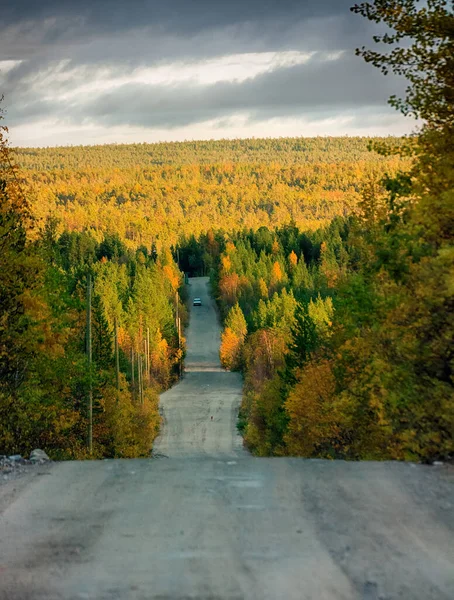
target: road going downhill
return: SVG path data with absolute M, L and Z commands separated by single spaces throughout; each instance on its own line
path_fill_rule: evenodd
M 370 462 L 355 463 L 289 458 L 254 458 L 242 449 L 234 425 L 242 385 L 237 375 L 223 372 L 218 361 L 219 327 L 213 305 L 207 295 L 206 280 L 191 280 L 191 296 L 202 296 L 202 307 L 193 307 L 188 336 L 188 353 L 184 380 L 161 397 L 165 424 L 152 459 L 73 462 L 44 466 L 26 478 L 0 486 L 0 600 L 329 600 L 452 600 L 454 596 L 454 473 L 452 467 Z
M 191 278 L 189 287 L 190 299 L 197 297 L 202 299 L 202 306 L 191 307 L 190 323 L 186 333 L 188 343 L 184 377 L 181 382 L 162 395 L 160 403 L 164 425 L 161 436 L 154 442 L 154 455 L 164 455 L 169 457 L 206 455 L 238 456 L 244 455 L 241 437 L 236 429 L 237 416 L 242 394 L 242 383 L 240 374 L 227 372 L 222 368 L 219 359 L 219 347 L 221 330 L 218 322 L 215 304 L 208 292 L 208 278 Z

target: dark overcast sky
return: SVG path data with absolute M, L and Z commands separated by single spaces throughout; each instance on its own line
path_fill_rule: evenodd
M 2 8 L 0 30 L 0 88 L 13 143 L 24 145 L 40 145 L 247 136 L 370 134 L 402 133 L 413 126 L 385 105 L 389 94 L 402 92 L 403 82 L 382 75 L 354 55 L 355 46 L 372 43 L 373 30 L 371 24 L 350 12 L 351 0 L 232 0 L 225 2 L 202 0 L 80 0 L 76 2 L 57 0 L 16 0 Z

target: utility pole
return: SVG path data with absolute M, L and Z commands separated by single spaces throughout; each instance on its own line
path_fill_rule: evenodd
M 118 332 L 118 322 L 116 316 L 115 319 L 114 323 L 115 347 L 115 355 L 116 375 L 117 397 L 117 401 L 119 400 L 120 384 L 120 376 L 119 359 L 119 355 Z
M 147 378 L 149 386 L 151 382 L 150 363 L 150 331 L 148 326 L 147 328 Z
M 139 396 L 139 400 L 140 404 L 143 404 L 143 383 L 142 362 L 142 357 L 140 353 L 138 356 L 138 378 Z
M 144 362 L 144 358 L 141 354 L 140 361 L 140 369 L 141 373 L 140 375 L 141 387 L 140 385 L 141 390 L 140 395 L 141 403 L 143 406 L 144 400 L 144 389 L 143 372 Z
M 92 288 L 91 275 L 89 272 L 87 279 L 87 303 L 86 326 L 86 345 L 88 366 L 89 388 L 88 410 L 89 416 L 88 446 L 90 455 L 92 454 L 93 440 L 93 398 L 92 375 L 92 311 L 91 307 L 92 299 Z
M 177 327 L 178 335 L 178 349 L 181 350 L 181 321 L 179 316 L 178 319 Z M 182 370 L 183 364 L 181 356 L 179 359 L 179 373 L 181 379 L 182 374 Z
M 133 393 L 134 393 L 135 383 L 135 378 L 134 355 L 134 349 L 132 346 L 131 351 L 131 381 Z
M 178 348 L 180 351 L 181 345 L 181 326 L 179 314 L 179 298 L 178 291 L 175 292 L 176 314 L 176 326 L 177 334 Z M 181 375 L 182 369 L 181 358 L 179 358 L 179 374 L 181 378 Z

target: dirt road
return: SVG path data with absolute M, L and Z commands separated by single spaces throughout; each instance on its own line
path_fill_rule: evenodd
M 0 600 L 142 600 L 148 599 L 259 600 L 452 600 L 454 596 L 454 474 L 452 468 L 393 463 L 352 463 L 296 459 L 260 459 L 249 456 L 238 443 L 233 415 L 239 400 L 240 381 L 236 375 L 220 371 L 217 355 L 219 329 L 201 280 L 191 280 L 193 296 L 203 296 L 203 310 L 194 307 L 188 338 L 188 371 L 181 383 L 161 398 L 166 425 L 155 451 L 170 458 L 60 463 L 20 482 L 15 493 L 10 484 L 2 486 L 4 502 L 0 520 Z
M 207 291 L 208 278 L 191 278 L 189 287 L 191 300 L 195 297 L 201 298 L 202 306 L 192 307 L 190 322 L 186 335 L 188 341 L 184 376 L 181 382 L 162 395 L 160 403 L 164 424 L 161 436 L 155 441 L 153 453 L 173 457 L 208 455 L 212 457 L 245 456 L 241 437 L 237 431 L 236 425 L 238 410 L 241 401 L 242 383 L 240 374 L 227 372 L 222 369 L 219 358 L 219 349 L 221 329 L 218 323 L 215 304 Z

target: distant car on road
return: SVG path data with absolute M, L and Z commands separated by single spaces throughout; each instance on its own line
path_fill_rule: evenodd
M 193 299 L 193 306 L 201 306 L 202 304 L 201 298 L 200 298 L 197 297 Z

